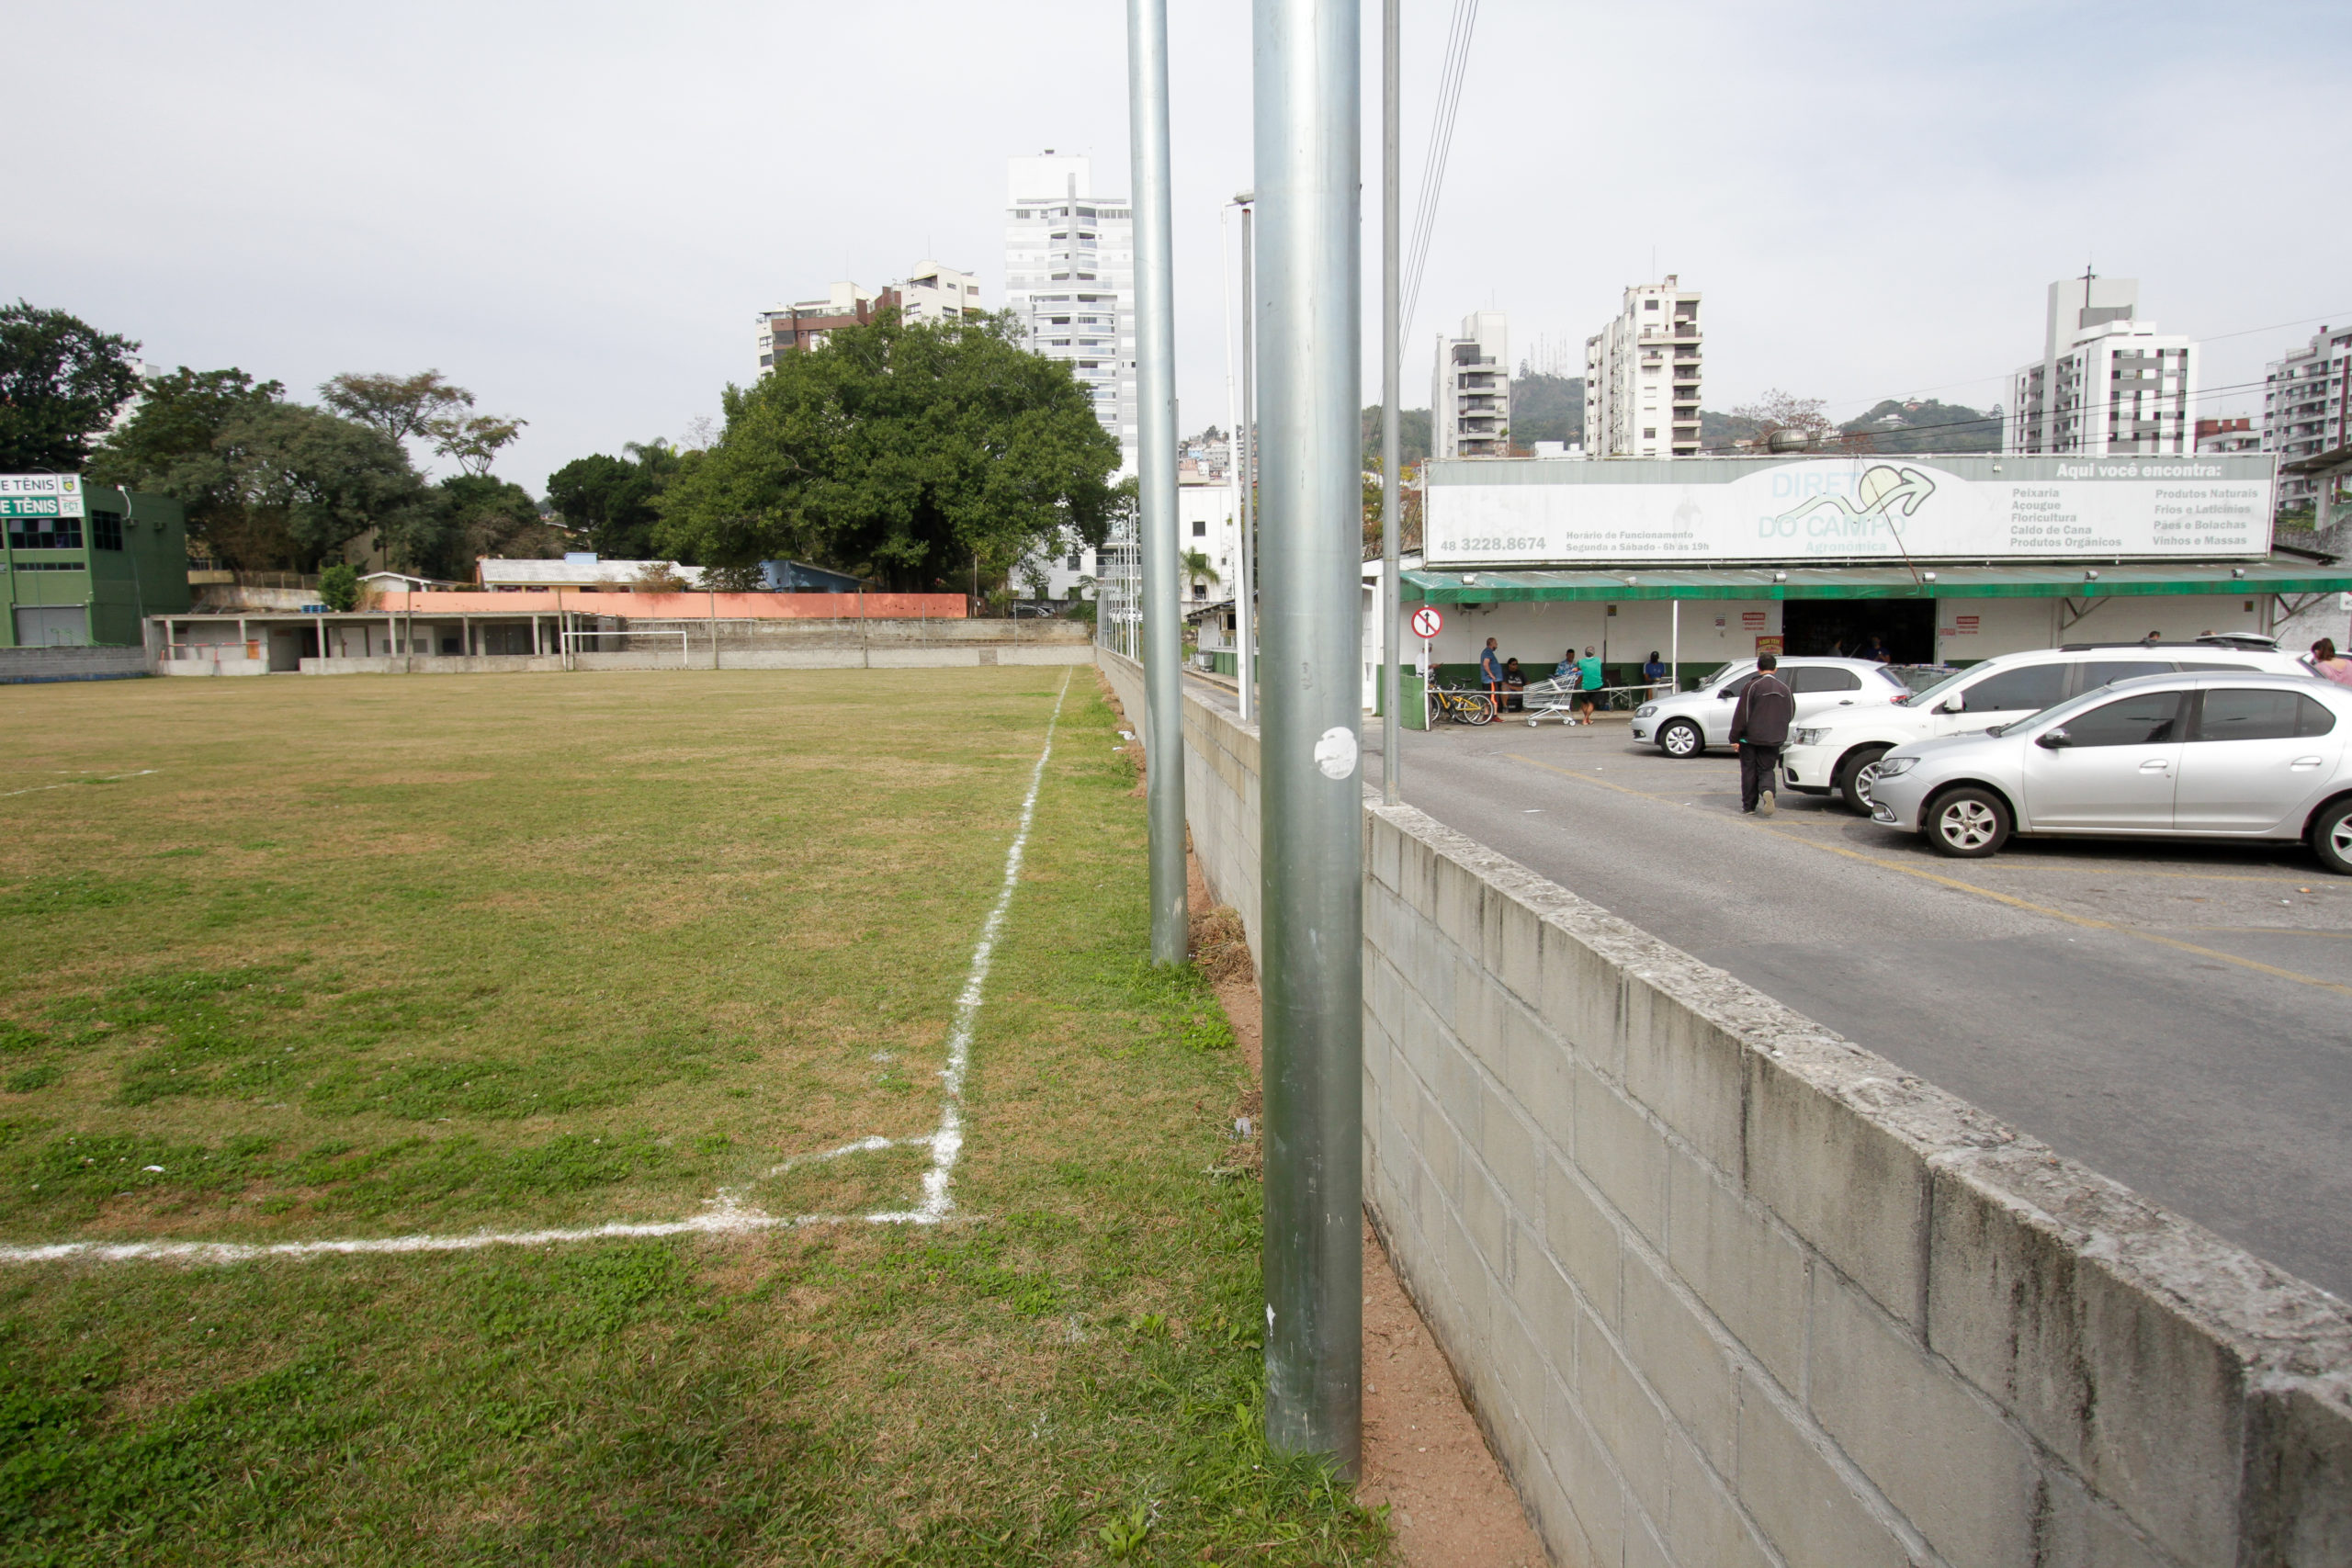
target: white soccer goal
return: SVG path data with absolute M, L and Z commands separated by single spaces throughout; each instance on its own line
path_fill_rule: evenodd
M 690 633 L 685 631 L 651 631 L 632 629 L 628 630 L 569 630 L 558 634 L 568 651 L 574 653 L 601 651 L 594 648 L 582 649 L 573 645 L 577 639 L 598 638 L 624 638 L 633 640 L 667 637 L 673 635 L 679 637 L 681 643 L 681 668 L 693 668 Z

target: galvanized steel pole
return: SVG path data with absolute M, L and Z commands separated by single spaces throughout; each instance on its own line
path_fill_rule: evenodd
M 1139 401 L 1139 491 L 1143 589 L 1149 887 L 1152 962 L 1181 964 L 1188 953 L 1180 615 L 1175 464 L 1175 409 L 1166 0 L 1128 0 L 1132 165 Z
M 1261 294 L 1251 299 L 1265 329 L 1262 498 L 1261 895 L 1263 952 L 1268 1440 L 1278 1451 L 1326 1453 L 1352 1473 L 1361 1455 L 1362 1288 L 1362 702 L 1361 530 L 1360 28 L 1356 0 L 1256 0 L 1253 141 L 1265 263 Z
M 1400 0 L 1383 0 L 1383 264 L 1382 290 L 1383 454 L 1383 567 L 1380 605 L 1383 631 L 1381 685 L 1384 751 L 1383 800 L 1390 806 L 1399 804 L 1402 716 L 1399 672 L 1400 614 Z
M 1247 725 L 1257 718 L 1256 653 L 1257 564 L 1256 559 L 1255 495 L 1258 461 L 1255 389 L 1254 193 L 1244 193 L 1235 198 L 1241 209 L 1240 239 L 1242 254 L 1242 390 L 1239 459 L 1241 464 L 1240 571 L 1237 623 L 1239 717 Z

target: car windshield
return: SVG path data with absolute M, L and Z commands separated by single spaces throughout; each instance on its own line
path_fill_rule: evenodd
M 1934 705 L 1930 699 L 1939 698 L 1959 682 L 1970 673 L 1971 670 L 1961 670 L 1943 676 L 1923 688 L 1915 688 L 1909 706 L 1923 709 L 1931 708 Z
M 1949 666 L 1935 664 L 1893 665 L 1882 667 L 1883 672 L 1910 691 L 1914 696 L 1937 687 L 1961 672 Z

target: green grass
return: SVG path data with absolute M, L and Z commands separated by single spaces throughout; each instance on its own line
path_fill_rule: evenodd
M 345 1238 L 685 1217 L 724 1188 L 778 1215 L 910 1207 L 926 1152 L 903 1148 L 768 1174 L 786 1156 L 933 1126 L 945 1030 L 1063 671 L 182 681 L 0 689 L 0 784 L 17 814 L 0 862 L 0 1241 Z M 284 1259 L 221 1267 L 79 1262 L 0 1268 L 0 1562 L 1334 1562 L 1378 1556 L 1382 1528 L 1311 1463 L 1273 1459 L 1259 1441 L 1259 1189 L 1220 1171 L 1246 1071 L 1197 976 L 1147 968 L 1140 806 L 1090 671 L 1077 671 L 975 1045 L 955 1224 L 931 1230 L 850 1223 L 728 1237 Z

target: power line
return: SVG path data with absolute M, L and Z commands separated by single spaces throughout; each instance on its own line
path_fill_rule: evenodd
M 2191 334 L 2193 342 L 2199 345 L 2245 336 L 2352 317 L 2352 309 L 2269 325 L 2201 336 Z M 1962 387 L 1973 387 L 1990 381 L 2007 381 L 2016 371 L 2006 371 L 1912 389 L 1916 392 L 1933 392 Z M 1824 407 L 1848 406 L 1867 401 L 1863 397 L 1839 400 L 1825 400 Z
M 2015 417 L 2014 412 L 2001 415 L 1930 425 L 1906 426 L 1903 432 L 1885 432 L 1890 435 L 1913 432 L 1940 434 L 1990 425 L 1997 428 Z M 2272 385 L 2267 378 L 2261 381 L 2253 381 L 2199 389 L 2182 398 L 2179 393 L 2159 400 L 2184 400 L 2192 403 L 2230 393 Z M 2078 419 L 2104 417 L 2123 405 L 2124 399 L 2115 399 L 2101 404 L 2086 405 L 2073 412 Z M 1860 435 L 1876 434 L 1866 428 L 1860 431 L 1846 431 L 1839 425 L 1840 434 Z M 2064 456 L 2068 454 L 2033 454 L 2037 456 Z
M 1399 331 L 1400 339 L 1410 334 L 1431 242 L 1461 96 L 1478 0 L 1455 0 L 1446 47 L 1439 72 L 1439 88 L 1417 199 L 1407 266 Z

